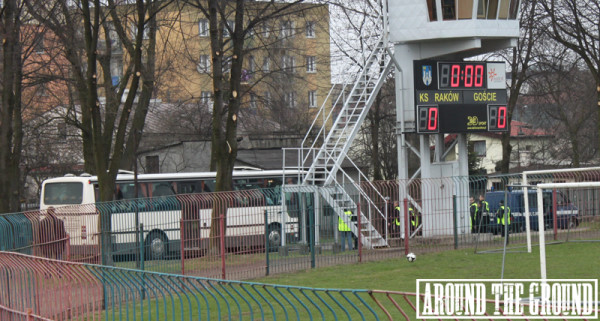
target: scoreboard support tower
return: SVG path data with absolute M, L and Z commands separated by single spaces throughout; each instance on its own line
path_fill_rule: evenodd
M 423 219 L 423 236 L 451 234 L 447 227 L 456 225 L 460 234 L 469 233 L 468 197 L 469 192 L 468 179 L 454 181 L 452 177 L 468 177 L 468 159 L 467 134 L 471 132 L 483 132 L 492 130 L 506 130 L 508 124 L 500 119 L 506 116 L 506 89 L 503 64 L 496 62 L 470 62 L 463 59 L 515 46 L 519 35 L 519 0 L 480 1 L 476 0 L 389 0 L 388 7 L 389 41 L 394 44 L 394 57 L 398 64 L 395 80 L 396 84 L 398 166 L 398 178 L 405 182 L 420 176 L 428 180 L 428 184 L 423 184 L 420 200 L 414 200 L 403 187 L 407 184 L 400 184 L 399 199 L 408 198 L 414 208 L 421 212 Z M 434 202 L 434 197 L 439 201 L 441 193 L 444 200 L 451 200 L 454 195 L 457 201 L 458 222 L 453 222 L 451 213 L 453 204 Z M 420 157 L 420 168 L 414 173 L 409 173 L 409 158 L 412 153 Z M 444 134 L 457 134 L 455 145 L 445 149 Z M 458 151 L 457 161 L 445 161 L 447 155 L 455 146 Z M 489 68 L 500 68 L 496 79 L 490 80 Z M 431 156 L 431 143 L 436 146 Z M 490 128 L 490 121 L 494 122 Z M 446 188 L 450 184 L 453 188 Z

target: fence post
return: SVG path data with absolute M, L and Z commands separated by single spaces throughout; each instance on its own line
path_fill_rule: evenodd
M 554 240 L 556 241 L 557 239 L 557 229 L 558 225 L 557 216 L 557 193 L 556 188 L 553 188 L 552 193 L 552 205 L 553 225 Z M 570 224 L 568 222 L 568 220 L 566 224 Z M 543 224 L 546 222 L 542 222 L 541 224 Z M 538 223 L 538 227 L 539 225 L 540 223 Z
M 143 223 L 140 223 L 139 226 L 139 237 L 140 243 L 139 241 L 140 252 L 139 250 L 140 256 L 140 269 L 143 270 L 144 270 L 145 253 L 144 252 L 144 240 L 143 236 L 144 230 Z
M 409 224 L 408 201 L 406 197 L 403 202 L 404 204 L 404 235 L 405 255 L 406 255 L 410 252 L 409 246 L 410 233 Z
M 265 272 L 267 277 L 269 274 L 270 263 L 269 260 L 269 251 L 270 253 L 269 244 L 269 238 L 268 219 L 268 212 L 266 209 L 264 212 L 264 218 L 265 238 L 265 242 L 266 262 L 266 270 Z
M 226 249 L 225 242 L 225 213 L 221 213 L 220 218 L 220 241 L 221 255 L 222 275 L 222 279 L 226 279 L 226 275 L 225 256 L 225 247 Z
M 313 207 L 307 211 L 307 213 L 309 217 L 309 238 L 311 257 L 311 268 L 315 269 L 316 265 L 315 250 L 315 231 L 316 227 L 314 213 L 314 205 L 313 203 Z
M 457 249 L 458 247 L 458 243 L 457 218 L 456 197 L 457 199 L 456 195 L 453 195 L 453 222 L 454 242 L 454 249 Z
M 184 243 L 185 245 L 184 237 L 185 233 L 184 232 L 184 222 L 182 218 L 180 221 L 180 248 L 181 268 L 181 274 L 185 276 L 185 252 Z
M 358 233 L 357 237 L 358 241 L 357 244 L 358 246 L 359 262 L 362 262 L 362 242 L 361 238 L 362 234 L 361 225 L 361 211 L 360 202 L 358 202 L 357 205 L 357 217 Z
M 66 245 L 65 243 L 66 251 L 66 259 L 67 261 L 71 261 L 70 252 L 70 237 L 67 233 L 66 240 Z
M 140 268 L 143 272 L 144 268 L 145 255 L 143 238 L 144 228 L 143 223 L 139 223 L 139 238 L 140 242 L 139 245 L 140 251 L 139 249 L 140 259 Z M 145 298 L 145 273 L 141 273 L 142 282 L 141 299 L 144 300 Z

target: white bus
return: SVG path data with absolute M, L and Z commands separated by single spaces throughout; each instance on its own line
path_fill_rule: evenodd
M 73 256 L 82 257 L 98 255 L 100 243 L 99 214 L 110 213 L 113 255 L 132 255 L 140 249 L 139 236 L 136 232 L 136 222 L 143 225 L 143 244 L 147 258 L 161 259 L 181 252 L 181 230 L 184 229 L 184 251 L 205 251 L 209 245 L 209 238 L 213 205 L 227 207 L 226 224 L 226 248 L 242 247 L 247 248 L 264 247 L 266 232 L 269 240 L 269 247 L 274 249 L 282 244 L 283 236 L 289 241 L 298 238 L 298 213 L 283 211 L 281 187 L 284 181 L 294 184 L 298 181 L 299 172 L 291 170 L 237 170 L 233 172 L 233 192 L 213 193 L 215 187 L 216 172 L 155 174 L 137 174 L 138 187 L 137 196 L 134 186 L 135 175 L 129 173 L 117 175 L 114 202 L 99 202 L 99 191 L 97 177 L 84 174 L 80 176 L 69 175 L 45 180 L 42 184 L 40 203 L 40 211 L 53 207 L 58 217 L 63 220 L 71 241 L 71 252 Z M 265 214 L 268 218 L 265 231 Z

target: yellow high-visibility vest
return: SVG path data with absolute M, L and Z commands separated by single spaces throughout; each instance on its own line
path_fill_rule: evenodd
M 507 217 L 507 222 L 509 226 L 511 224 L 510 215 L 510 207 L 500 206 L 500 208 L 503 212 L 503 213 L 502 217 L 497 217 L 497 224 L 500 224 L 505 225 L 505 222 L 504 217 Z M 506 214 L 504 211 L 506 207 Z
M 338 228 L 339 231 L 351 231 L 351 230 L 341 217 L 339 217 Z M 349 216 L 352 216 L 352 211 L 348 210 L 347 209 L 344 213 Z

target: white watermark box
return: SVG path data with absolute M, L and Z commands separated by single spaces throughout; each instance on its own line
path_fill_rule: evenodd
M 416 315 L 418 319 L 504 319 L 508 318 L 513 319 L 597 319 L 599 306 L 598 293 L 598 279 L 592 279 L 480 279 L 417 279 L 416 284 Z

